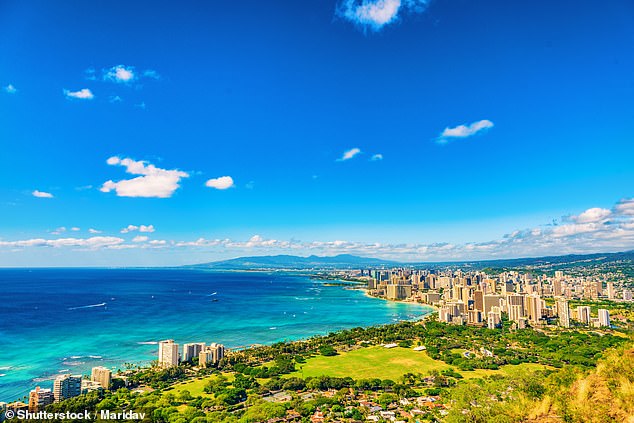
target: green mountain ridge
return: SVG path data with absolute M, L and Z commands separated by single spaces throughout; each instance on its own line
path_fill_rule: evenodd
M 629 251 L 612 253 L 575 254 L 559 256 L 549 256 L 530 258 L 503 259 L 442 262 L 402 262 L 344 254 L 332 256 L 319 256 L 313 255 L 306 257 L 290 255 L 256 256 L 240 257 L 227 260 L 204 263 L 188 266 L 189 267 L 232 270 L 247 269 L 354 269 L 366 267 L 418 267 L 435 268 L 455 266 L 467 267 L 478 269 L 490 267 L 499 268 L 548 265 L 571 265 L 589 263 L 607 263 L 621 261 L 634 262 L 634 250 Z

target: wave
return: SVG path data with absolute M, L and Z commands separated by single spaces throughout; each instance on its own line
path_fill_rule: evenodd
M 62 364 L 69 366 L 80 366 L 86 364 L 85 362 L 79 361 L 63 361 Z
M 1 366 L 0 369 L 0 371 L 10 370 L 13 367 L 9 366 Z
M 0 374 L 0 377 L 2 377 L 6 376 L 6 374 Z
M 137 344 L 142 345 L 156 345 L 159 343 L 156 341 L 144 341 L 142 342 L 137 342 Z
M 94 355 L 89 355 L 88 358 L 95 359 L 102 359 L 102 356 Z
M 217 292 L 213 292 L 213 293 L 206 295 L 209 296 L 213 296 L 217 295 Z
M 75 310 L 89 308 L 101 307 L 106 306 L 107 303 L 104 302 L 104 303 L 95 304 L 82 306 L 72 307 L 68 308 L 68 310 Z
M 278 328 L 276 327 L 271 327 L 268 329 L 272 330 L 276 330 Z
M 33 382 L 38 383 L 53 380 L 57 377 L 55 376 L 48 376 L 44 377 L 40 377 L 32 379 Z
M 59 373 L 63 373 L 68 372 L 71 370 L 69 369 L 62 369 L 57 372 Z

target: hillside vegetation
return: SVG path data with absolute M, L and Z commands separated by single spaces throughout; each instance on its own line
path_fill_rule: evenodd
M 596 368 L 586 371 L 573 367 L 566 367 L 553 372 L 536 371 L 517 374 L 512 377 L 501 377 L 495 376 L 480 380 L 465 381 L 457 386 L 449 395 L 453 406 L 447 420 L 449 422 L 516 422 L 520 421 L 536 423 L 566 422 L 575 423 L 590 422 L 594 423 L 613 422 L 634 423 L 634 345 L 615 349 L 606 354 L 599 362 Z

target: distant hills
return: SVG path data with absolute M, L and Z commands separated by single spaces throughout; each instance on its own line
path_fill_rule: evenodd
M 549 266 L 587 264 L 591 262 L 598 264 L 614 262 L 634 262 L 634 251 L 627 252 L 603 253 L 580 255 L 549 256 L 545 257 L 452 262 L 429 262 L 409 263 L 343 254 L 334 256 L 319 256 L 313 255 L 306 257 L 287 255 L 261 256 L 242 257 L 233 259 L 192 265 L 188 267 L 224 270 L 260 270 L 264 269 L 279 270 L 350 269 L 386 267 L 386 268 L 399 266 L 435 268 L 451 266 L 469 267 L 474 269 L 491 268 L 509 268 L 529 266 Z
M 390 267 L 397 266 L 402 263 L 374 258 L 368 258 L 345 254 L 333 256 L 319 256 L 313 255 L 306 257 L 287 255 L 264 256 L 242 257 L 228 260 L 206 263 L 195 265 L 189 267 L 220 269 L 232 270 L 235 269 L 297 269 L 301 270 L 314 269 L 349 269 L 365 267 Z

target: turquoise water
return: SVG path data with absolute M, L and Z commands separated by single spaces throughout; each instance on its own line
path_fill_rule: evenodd
M 0 271 L 0 340 L 0 401 L 9 401 L 20 398 L 37 385 L 50 387 L 55 376 L 61 373 L 89 373 L 91 367 L 101 365 L 115 369 L 123 368 L 124 363 L 147 364 L 157 356 L 156 341 L 172 338 L 178 343 L 195 342 L 219 342 L 230 348 L 254 344 L 268 344 L 279 341 L 300 339 L 341 329 L 387 323 L 417 318 L 429 313 L 430 309 L 419 305 L 389 302 L 365 296 L 362 291 L 346 289 L 340 286 L 325 286 L 325 282 L 298 275 L 280 273 L 232 272 L 226 273 L 184 269 L 43 269 L 26 270 L 4 269 Z

